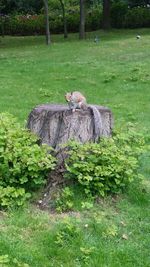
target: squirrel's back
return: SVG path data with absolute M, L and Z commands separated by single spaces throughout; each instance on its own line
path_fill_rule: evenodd
M 71 100 L 77 103 L 79 102 L 86 103 L 86 99 L 80 92 L 76 91 L 75 91 L 71 93 Z

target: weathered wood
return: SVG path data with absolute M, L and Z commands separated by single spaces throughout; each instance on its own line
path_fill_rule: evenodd
M 69 109 L 67 105 L 49 104 L 51 105 L 41 105 L 34 108 L 29 115 L 28 119 L 27 126 L 31 131 L 38 135 L 40 139 L 42 144 L 47 144 L 53 147 L 57 151 L 60 149 L 61 145 L 66 143 L 70 140 L 73 139 L 82 143 L 90 141 L 94 141 L 94 124 L 93 115 L 91 109 L 83 110 L 81 109 L 73 112 Z M 96 106 L 100 113 L 101 114 L 102 124 L 101 136 L 110 137 L 112 130 L 112 115 L 111 110 L 107 108 L 102 106 Z

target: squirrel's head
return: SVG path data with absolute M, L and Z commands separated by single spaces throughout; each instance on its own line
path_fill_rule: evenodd
M 71 93 L 69 92 L 70 93 L 66 93 L 65 96 L 66 101 L 69 102 L 71 99 Z

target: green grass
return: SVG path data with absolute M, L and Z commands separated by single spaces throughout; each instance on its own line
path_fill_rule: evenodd
M 149 103 L 150 99 L 149 88 L 150 79 L 149 72 L 149 43 L 150 37 L 148 30 L 138 30 L 142 37 L 139 41 L 135 39 L 137 31 L 130 30 L 121 32 L 116 31 L 108 33 L 98 32 L 98 35 L 102 38 L 98 45 L 93 42 L 95 33 L 87 35 L 87 40 L 82 42 L 78 41 L 77 36 L 72 36 L 67 41 L 63 41 L 62 36 L 53 36 L 53 45 L 50 47 L 45 46 L 45 42 L 44 37 L 7 37 L 1 40 L 0 73 L 1 77 L 0 90 L 1 94 L 0 103 L 0 111 L 8 111 L 18 117 L 21 122 L 26 119 L 29 113 L 33 107 L 41 103 L 64 102 L 64 92 L 72 90 L 80 90 L 86 95 L 88 102 L 105 105 L 112 109 L 116 122 L 133 120 L 137 122 L 141 128 L 146 127 L 150 127 L 146 122 L 149 118 Z
M 88 102 L 108 106 L 113 110 L 116 128 L 130 121 L 136 123 L 137 130 L 146 135 L 150 129 L 149 117 L 150 113 L 150 78 L 149 74 L 150 64 L 150 32 L 147 28 L 139 30 L 132 30 L 112 31 L 108 33 L 96 32 L 100 37 L 100 42 L 95 45 L 94 40 L 95 33 L 88 33 L 86 41 L 78 41 L 76 34 L 70 36 L 68 40 L 64 41 L 62 35 L 52 36 L 53 43 L 51 47 L 44 46 L 44 37 L 6 37 L 0 41 L 1 48 L 0 59 L 0 112 L 9 112 L 18 117 L 19 121 L 23 124 L 32 108 L 42 103 L 64 103 L 64 95 L 66 91 L 79 90 L 86 95 Z M 150 208 L 149 196 L 150 190 L 149 180 L 150 170 L 148 153 L 142 159 L 141 169 L 146 178 L 141 186 L 134 185 L 123 195 L 114 198 L 110 197 L 96 204 L 88 211 L 84 211 L 59 215 L 40 210 L 31 205 L 23 209 L 0 213 L 0 255 L 8 255 L 10 262 L 5 265 L 0 262 L 0 266 L 7 266 L 12 267 L 19 266 L 23 267 L 25 262 L 31 267 L 82 267 L 86 266 L 95 267 L 146 267 L 150 266 L 149 250 L 150 236 L 149 212 Z M 136 40 L 136 33 L 141 34 L 141 40 Z M 12 262 L 15 257 L 19 263 Z

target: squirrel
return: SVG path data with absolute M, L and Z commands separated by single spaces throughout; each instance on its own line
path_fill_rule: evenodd
M 80 92 L 76 91 L 72 92 L 69 92 L 65 94 L 65 98 L 68 103 L 69 107 L 72 111 L 73 112 L 75 112 L 76 109 L 82 109 L 84 110 L 89 108 L 92 112 L 94 120 L 94 141 L 97 142 L 101 134 L 102 130 L 102 122 L 101 115 L 97 108 L 95 106 L 91 105 L 87 105 L 87 103 L 86 99 Z

